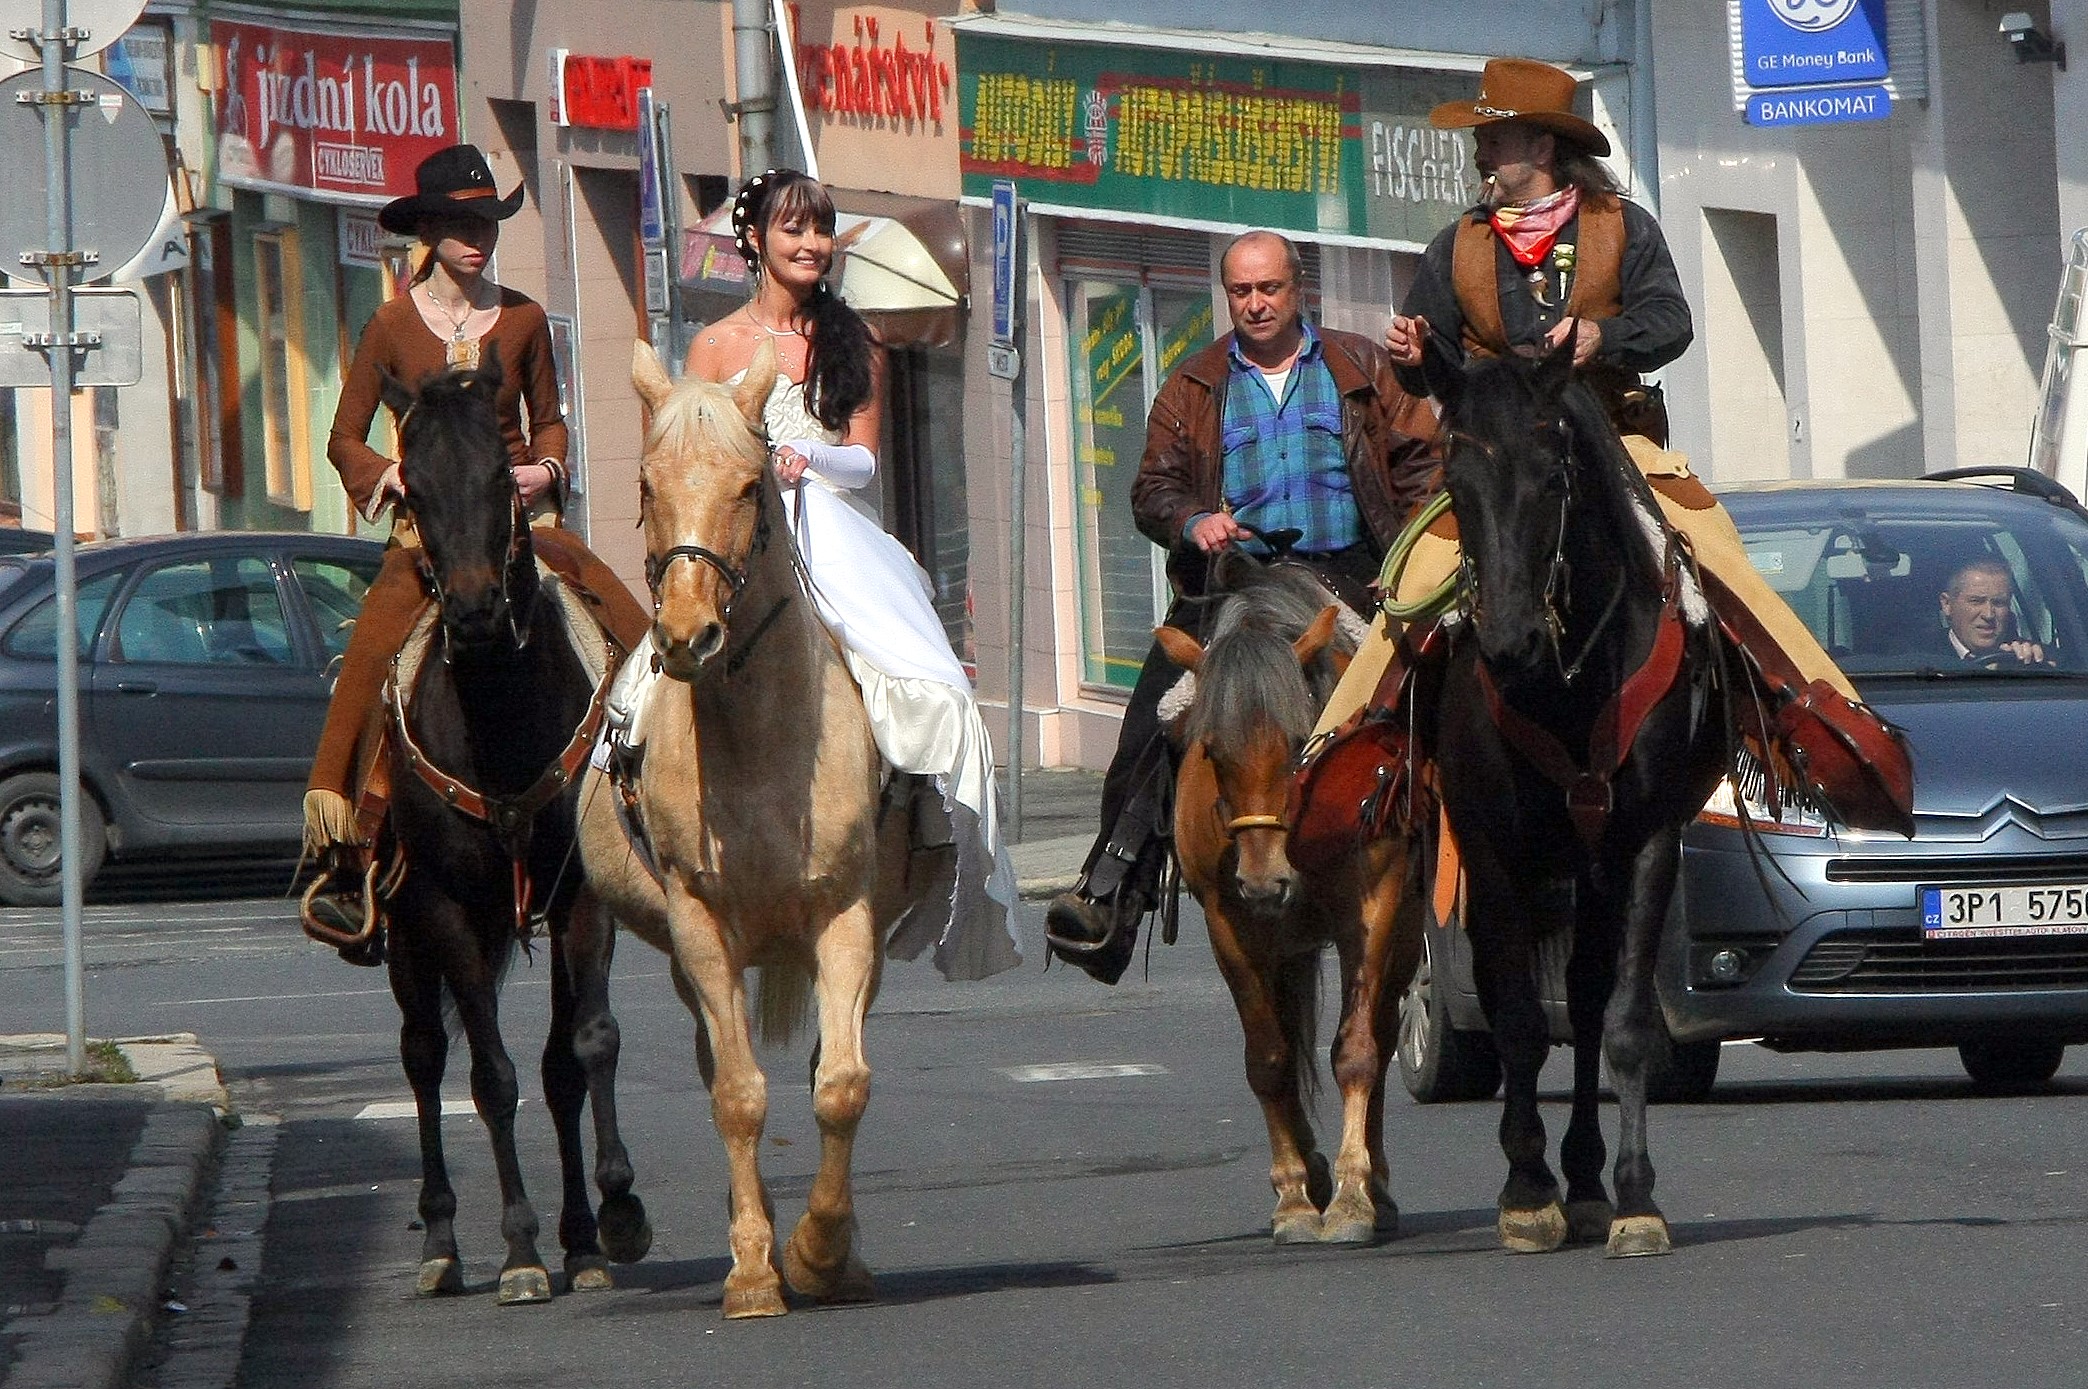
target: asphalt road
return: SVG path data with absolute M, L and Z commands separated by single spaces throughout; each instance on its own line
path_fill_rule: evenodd
M 1492 1202 L 1502 1176 L 1492 1103 L 1421 1109 L 1397 1092 L 1387 1120 L 1404 1233 L 1374 1250 L 1273 1249 L 1263 1128 L 1240 1071 L 1238 1029 L 1195 922 L 1115 991 L 1038 962 L 1031 908 L 1023 969 L 981 985 L 948 985 L 919 964 L 892 968 L 869 1035 L 875 1090 L 858 1149 L 858 1212 L 880 1302 L 728 1326 L 717 1316 L 725 1258 L 725 1167 L 690 1060 L 690 1027 L 655 954 L 627 941 L 617 966 L 625 1131 L 658 1237 L 647 1261 L 618 1271 L 618 1289 L 505 1311 L 490 1295 L 501 1249 L 489 1150 L 468 1112 L 445 1123 L 471 1292 L 457 1299 L 415 1300 L 417 1156 L 411 1119 L 357 1116 L 409 1096 L 395 1060 L 395 1013 L 379 972 L 352 969 L 300 938 L 281 902 L 225 901 L 195 905 L 113 904 L 89 910 L 89 1029 L 98 1036 L 193 1030 L 216 1055 L 244 1113 L 278 1116 L 264 1261 L 237 1378 L 248 1389 L 605 1383 L 624 1385 L 1364 1385 L 2019 1386 L 2081 1383 L 2088 1306 L 2078 1244 L 2088 1213 L 2088 1059 L 2073 1053 L 2053 1093 L 2027 1098 L 1975 1098 L 1949 1051 L 1793 1057 L 1733 1046 L 1712 1104 L 1655 1110 L 1653 1152 L 1679 1249 L 1671 1258 L 1609 1263 L 1595 1249 L 1513 1258 L 1495 1248 Z M 55 913 L 0 912 L 0 1032 L 63 1027 Z M 784 1220 L 796 1218 L 817 1151 L 799 1047 L 770 1057 L 772 1110 L 764 1166 Z M 505 1030 L 531 1090 L 546 1000 L 541 964 L 517 966 L 504 995 Z M 534 1096 L 523 1106 L 524 1165 L 547 1232 L 555 1228 L 556 1165 L 546 1112 Z M 1021 1069 L 1060 1062 L 1132 1066 L 1116 1078 L 1037 1080 Z M 1567 1066 L 1548 1067 L 1547 1124 L 1562 1130 Z M 462 1048 L 453 1053 L 449 1093 L 467 1095 Z M 206 1382 L 174 1360 L 166 1385 Z

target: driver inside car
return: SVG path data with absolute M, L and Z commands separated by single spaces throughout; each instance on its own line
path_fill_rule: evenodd
M 1949 652 L 1945 659 L 1959 663 L 2019 663 L 2027 665 L 2050 665 L 2042 644 L 2010 636 L 2013 623 L 2013 579 L 2007 564 L 1991 556 L 1968 561 L 1954 572 L 1938 599 Z

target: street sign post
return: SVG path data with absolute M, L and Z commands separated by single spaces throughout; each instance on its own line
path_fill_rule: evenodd
M 1010 382 L 1011 446 L 1009 589 L 1008 795 L 1005 817 L 1010 840 L 1020 837 L 1022 822 L 1022 768 L 1024 753 L 1026 534 L 1026 415 L 1019 346 L 1022 326 L 1023 266 L 1022 210 L 1015 182 L 996 178 L 992 188 L 992 296 L 988 374 Z
M 20 334 L 20 343 L 47 357 L 50 389 L 56 631 L 68 635 L 77 629 L 71 402 L 77 372 L 102 343 L 75 331 L 75 284 L 109 274 L 138 255 L 156 233 L 164 203 L 168 174 L 164 144 L 136 98 L 106 76 L 67 66 L 67 58 L 107 46 L 127 29 L 143 5 L 126 0 L 79 0 L 68 24 L 68 0 L 42 0 L 39 8 L 18 0 L 0 0 L 0 32 L 29 47 L 40 68 L 0 82 L 0 177 L 12 193 L 0 201 L 0 254 L 43 275 L 48 289 L 48 329 Z M 56 641 L 62 917 L 68 1070 L 78 1076 L 86 1067 L 80 820 L 78 650 L 73 639 Z M 39 229 L 30 214 L 39 200 L 45 216 Z M 85 229 L 87 245 L 75 248 L 75 229 Z
M 83 32 L 71 47 L 72 60 L 90 56 L 116 43 L 133 26 L 145 8 L 146 0 L 69 0 L 64 9 L 66 24 Z M 44 7 L 36 0 L 12 0 L 0 5 L 0 56 L 25 64 L 42 64 L 42 49 L 33 36 L 41 30 Z

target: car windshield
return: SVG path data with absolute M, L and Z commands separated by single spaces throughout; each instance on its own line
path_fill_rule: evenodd
M 1801 514 L 1803 493 L 1783 493 L 1774 505 L 1733 507 L 1745 548 L 1754 565 L 1851 676 L 2024 678 L 2088 676 L 2088 523 L 2071 510 L 2043 504 L 2007 503 L 1971 489 L 1823 492 L 1814 514 Z

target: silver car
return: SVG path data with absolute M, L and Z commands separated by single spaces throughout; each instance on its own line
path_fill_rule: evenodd
M 1851 832 L 1803 805 L 1783 805 L 1773 818 L 1749 776 L 1724 784 L 1684 840 L 1683 869 L 1659 960 L 1659 990 L 1676 1054 L 1654 1086 L 1659 1099 L 1702 1099 L 1714 1086 L 1722 1040 L 1747 1037 L 1786 1051 L 1955 1046 L 1973 1082 L 1998 1090 L 2040 1086 L 2056 1072 L 2066 1046 L 2088 1040 L 2088 513 L 2064 489 L 2035 473 L 2002 468 L 1908 482 L 1775 484 L 1721 492 L 1758 569 L 1808 624 L 1875 708 L 1908 734 L 1916 768 L 1916 839 Z M 1457 927 L 1431 924 L 1424 972 L 1404 1002 L 1400 1065 L 1409 1090 L 1426 1102 L 1492 1094 L 1498 1069 L 1471 982 L 1470 953 Z M 1567 1038 L 1562 986 L 1546 988 L 1555 1038 Z

